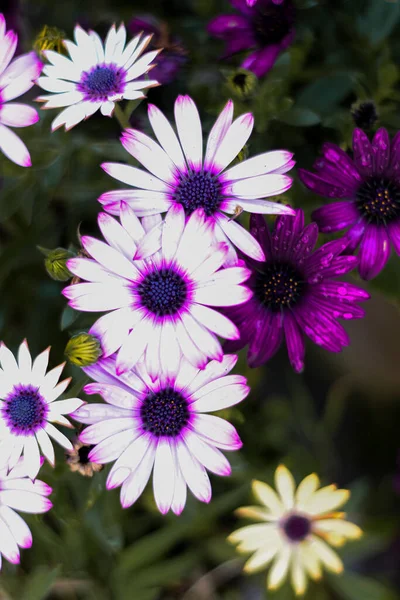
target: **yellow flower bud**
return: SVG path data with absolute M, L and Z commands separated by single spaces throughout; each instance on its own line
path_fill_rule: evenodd
M 43 50 L 54 50 L 62 54 L 66 54 L 66 50 L 63 41 L 66 36 L 65 32 L 55 27 L 45 25 L 40 32 L 36 38 L 34 42 L 33 47 L 39 55 L 43 56 Z
M 100 342 L 97 337 L 84 332 L 74 335 L 68 342 L 64 352 L 69 361 L 73 364 L 80 367 L 86 367 L 96 363 L 102 354 Z
M 44 262 L 47 273 L 49 274 L 51 278 L 57 281 L 66 281 L 70 279 L 73 275 L 68 269 L 66 265 L 66 261 L 71 258 L 75 256 L 74 253 L 63 248 L 58 248 L 48 251 L 41 249 L 41 251 L 45 253 L 46 257 Z
M 245 99 L 254 93 L 258 81 L 256 75 L 250 71 L 242 68 L 239 68 L 228 76 L 227 80 L 227 84 L 232 93 L 238 97 L 238 98 Z

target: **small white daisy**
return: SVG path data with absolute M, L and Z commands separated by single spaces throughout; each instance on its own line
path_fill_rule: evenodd
M 75 43 L 69 40 L 64 40 L 64 44 L 69 53 L 70 59 L 50 49 L 42 52 L 51 64 L 44 67 L 43 76 L 38 79 L 38 85 L 52 94 L 38 97 L 38 101 L 46 102 L 44 109 L 66 107 L 52 123 L 52 131 L 64 125 L 67 131 L 81 121 L 88 118 L 99 109 L 104 116 L 111 116 L 114 110 L 115 102 L 123 99 L 132 100 L 144 98 L 143 90 L 160 84 L 154 80 L 138 79 L 155 66 L 153 62 L 160 50 L 155 50 L 141 55 L 151 40 L 151 35 L 143 37 L 139 34 L 126 45 L 126 30 L 123 24 L 116 30 L 114 25 L 110 28 L 104 44 L 97 33 L 93 31 L 86 32 L 78 24 L 74 30 Z
M 160 511 L 164 514 L 170 510 L 179 515 L 185 506 L 187 486 L 196 498 L 203 502 L 209 502 L 211 498 L 211 485 L 206 469 L 218 475 L 227 476 L 231 474 L 231 466 L 219 448 L 230 451 L 240 448 L 242 444 L 234 427 L 222 418 L 206 413 L 223 409 L 241 402 L 249 393 L 245 377 L 238 375 L 227 375 L 236 364 L 237 355 L 225 355 L 221 362 L 210 361 L 202 372 L 183 360 L 175 374 L 167 375 L 161 372 L 153 382 L 142 362 L 135 369 L 121 376 L 117 376 L 115 357 L 100 360 L 97 364 L 83 369 L 96 382 L 84 387 L 87 394 L 100 394 L 107 403 L 101 404 L 88 404 L 76 411 L 72 417 L 78 421 L 90 425 L 80 434 L 80 440 L 86 444 L 96 444 L 88 457 L 98 464 L 116 461 L 109 473 L 107 481 L 107 490 L 121 486 L 121 503 L 124 508 L 132 505 L 142 493 L 153 471 L 153 486 L 155 501 Z
M 20 459 L 15 467 L 9 472 L 5 469 L 0 470 L 0 570 L 2 566 L 2 556 L 12 564 L 20 564 L 20 548 L 26 549 L 32 547 L 32 534 L 27 524 L 16 511 L 35 514 L 43 514 L 52 508 L 52 502 L 46 497 L 52 493 L 52 488 L 40 480 L 31 481 L 27 476 L 25 460 Z
M 138 216 L 152 215 L 165 212 L 172 206 L 181 205 L 189 216 L 196 208 L 203 208 L 207 217 L 215 226 L 215 234 L 219 240 L 230 241 L 230 258 L 233 262 L 236 257 L 233 245 L 259 262 L 266 259 L 259 243 L 238 223 L 224 214 L 236 215 L 242 210 L 254 213 L 271 214 L 295 214 L 290 207 L 262 199 L 284 193 L 292 184 L 292 179 L 285 174 L 294 166 L 293 154 L 283 150 L 264 153 L 242 162 L 226 170 L 228 166 L 237 156 L 249 138 L 253 128 L 254 119 L 251 113 L 242 114 L 233 122 L 233 102 L 229 100 L 209 133 L 204 160 L 202 126 L 196 105 L 189 96 L 179 96 L 175 103 L 175 118 L 178 137 L 162 112 L 152 104 L 148 105 L 148 114 L 151 126 L 159 143 L 137 130 L 126 129 L 121 138 L 124 148 L 145 167 L 147 171 L 119 163 L 105 163 L 101 166 L 109 175 L 138 189 L 136 190 L 115 190 L 104 194 L 98 199 L 111 214 L 118 214 L 121 200 L 128 202 Z
M 254 552 L 253 556 L 245 563 L 244 570 L 249 573 L 259 571 L 274 561 L 268 574 L 267 587 L 270 591 L 280 587 L 290 572 L 291 582 L 297 596 L 304 594 L 307 587 L 307 577 L 317 580 L 322 578 L 322 566 L 334 573 L 342 573 L 344 564 L 330 546 L 341 546 L 348 540 L 358 539 L 363 533 L 357 525 L 344 520 L 345 513 L 334 511 L 348 500 L 350 493 L 347 489 L 337 489 L 337 485 L 330 485 L 319 489 L 319 479 L 316 474 L 311 474 L 302 481 L 296 491 L 293 477 L 286 467 L 280 465 L 275 472 L 275 482 L 278 494 L 268 484 L 258 481 L 253 482 L 253 493 L 262 505 L 239 508 L 236 514 L 240 516 L 261 521 L 261 523 L 244 527 L 232 533 L 228 540 L 234 544 L 238 544 L 238 551 L 244 553 Z
M 202 209 L 195 210 L 187 220 L 182 205 L 173 206 L 163 222 L 159 215 L 150 218 L 150 229 L 146 234 L 143 225 L 147 226 L 148 217 L 140 222 L 128 205 L 122 202 L 120 206 L 120 223 L 107 213 L 101 213 L 97 219 L 106 243 L 84 235 L 81 239 L 84 249 L 92 258 L 72 258 L 66 264 L 73 274 L 88 282 L 69 285 L 63 291 L 73 309 L 92 312 L 111 311 L 97 320 L 89 333 L 100 338 L 104 357 L 109 356 L 118 350 L 117 363 L 117 374 L 124 373 L 144 357 L 148 371 L 154 379 L 162 368 L 167 373 L 176 373 L 182 353 L 196 367 L 203 368 L 209 358 L 222 360 L 223 352 L 216 335 L 230 339 L 238 339 L 239 332 L 229 319 L 213 308 L 236 305 L 246 301 L 252 294 L 242 283 L 248 278 L 249 270 L 239 265 L 221 270 L 228 252 L 227 243 L 215 243 L 210 222 L 206 218 Z
M 54 368 L 46 374 L 49 356 L 49 348 L 39 354 L 33 363 L 26 340 L 25 340 L 19 347 L 17 363 L 12 352 L 2 343 L 0 347 L 0 361 L 2 369 L 0 369 L 0 468 L 14 468 L 23 453 L 25 468 L 28 476 L 34 479 L 41 467 L 41 452 L 53 466 L 55 462 L 54 451 L 50 437 L 66 449 L 72 449 L 72 443 L 51 423 L 56 423 L 69 427 L 73 425 L 64 417 L 82 405 L 83 401 L 77 398 L 55 401 L 65 390 L 70 382 L 70 377 L 57 384 L 65 363 Z

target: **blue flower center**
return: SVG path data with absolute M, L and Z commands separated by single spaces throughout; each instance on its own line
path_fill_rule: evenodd
M 371 177 L 360 186 L 356 194 L 358 208 L 363 217 L 369 222 L 378 225 L 385 225 L 392 221 L 400 218 L 400 189 L 395 182 L 385 178 L 375 177 Z
M 200 171 L 195 173 L 190 173 L 186 176 L 181 176 L 181 180 L 176 189 L 174 197 L 176 202 L 181 204 L 185 209 L 187 215 L 189 215 L 198 208 L 203 208 L 207 216 L 212 216 L 218 209 L 223 199 L 221 192 L 221 187 L 217 178 L 207 172 Z
M 187 285 L 181 275 L 170 268 L 164 268 L 147 275 L 137 287 L 137 291 L 140 297 L 142 305 L 157 316 L 173 315 L 179 311 L 185 303 L 187 296 Z
M 97 65 L 95 68 L 88 72 L 84 72 L 80 83 L 77 88 L 87 95 L 92 100 L 106 100 L 109 95 L 115 94 L 121 92 L 121 85 L 123 78 L 123 71 L 113 66 L 105 66 Z
M 187 426 L 190 416 L 186 399 L 180 393 L 169 387 L 168 387 L 156 393 L 151 392 L 145 399 L 141 406 L 140 411 L 143 429 L 157 437 L 165 436 L 168 437 L 174 437 L 180 434 L 183 428 Z
M 9 398 L 5 401 L 3 409 L 3 416 L 13 432 L 26 434 L 33 433 L 44 424 L 48 410 L 47 404 L 39 393 L 37 388 L 30 386 L 20 386 L 14 389 Z
M 275 262 L 276 263 L 266 264 L 262 272 L 258 272 L 255 281 L 255 295 L 265 307 L 276 312 L 284 308 L 292 307 L 300 298 L 304 290 L 304 278 L 293 266 L 287 263 Z
M 288 34 L 291 28 L 292 22 L 291 14 L 292 7 L 285 6 L 285 2 L 279 5 L 268 3 L 263 3 L 262 0 L 259 0 L 254 8 L 254 15 L 252 19 L 254 37 L 259 45 L 264 47 L 270 45 L 279 44 Z
M 311 530 L 311 523 L 309 519 L 303 516 L 294 514 L 290 516 L 284 521 L 283 526 L 283 530 L 286 535 L 290 541 L 295 542 L 299 542 L 303 540 L 307 537 Z

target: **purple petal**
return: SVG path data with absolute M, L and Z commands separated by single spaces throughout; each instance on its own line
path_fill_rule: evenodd
M 340 352 L 344 346 L 349 345 L 350 341 L 348 335 L 344 329 L 323 306 L 321 306 L 313 298 L 309 298 L 308 302 L 300 309 L 296 311 L 296 317 L 299 324 L 309 338 L 316 344 L 332 352 Z
M 282 341 L 283 337 L 282 317 L 280 313 L 274 313 L 271 311 L 265 311 L 264 319 L 257 322 L 257 328 L 255 336 L 250 344 L 248 355 L 248 363 L 250 367 L 255 368 L 260 366 L 267 362 L 277 351 Z
M 362 278 L 368 280 L 372 279 L 379 274 L 386 264 L 390 254 L 390 244 L 386 228 L 373 225 L 368 225 L 360 245 L 359 254 L 360 261 L 359 266 L 359 272 Z
M 294 317 L 290 312 L 286 312 L 284 320 L 284 330 L 288 352 L 289 359 L 292 366 L 296 373 L 301 373 L 304 367 L 305 346 L 304 337 Z
M 223 39 L 232 39 L 236 36 L 248 31 L 249 31 L 249 24 L 247 19 L 240 15 L 230 14 L 226 15 L 221 15 L 211 20 L 207 27 L 208 33 L 216 37 Z
M 281 50 L 281 45 L 272 45 L 251 54 L 242 62 L 241 67 L 250 70 L 258 77 L 262 77 L 271 70 Z
M 312 191 L 317 194 L 330 198 L 352 198 L 354 195 L 354 191 L 346 186 L 336 185 L 326 180 L 322 177 L 312 173 L 303 169 L 298 169 L 298 175 L 303 184 Z
M 353 224 L 359 219 L 360 215 L 356 207 L 355 202 L 349 201 L 342 201 L 340 202 L 335 202 L 321 207 L 312 212 L 312 218 L 318 225 L 321 232 L 326 233 L 341 230 Z
M 330 278 L 335 277 L 346 274 L 351 271 L 357 266 L 359 261 L 357 257 L 350 255 L 345 255 L 333 259 L 330 264 L 320 270 L 315 282 L 319 281 L 319 277 L 326 278 Z M 312 278 L 309 280 L 312 281 Z
M 259 243 L 267 259 L 272 257 L 271 237 L 268 226 L 263 215 L 259 214 L 250 214 L 250 232 L 256 239 Z
M 334 240 L 323 245 L 305 260 L 305 274 L 307 278 L 309 278 L 314 275 L 318 276 L 320 271 L 330 266 L 335 257 L 337 256 L 345 250 L 347 246 L 347 241 L 343 238 L 338 240 Z
M 331 143 L 325 143 L 322 149 L 322 153 L 325 159 L 339 170 L 342 176 L 350 183 L 353 181 L 361 182 L 362 178 L 355 166 L 353 160 L 349 157 L 347 153 L 337 146 Z
M 347 240 L 347 246 L 343 253 L 349 254 L 353 253 L 357 248 L 364 233 L 365 229 L 367 225 L 364 220 L 360 219 L 346 234 L 344 239 Z
M 353 303 L 348 302 L 340 298 L 338 299 L 331 298 L 327 299 L 324 294 L 321 293 L 319 286 L 313 287 L 313 296 L 318 305 L 325 308 L 329 312 L 330 312 L 335 319 L 341 318 L 347 320 L 362 318 L 365 316 L 365 310 Z
M 400 256 L 400 222 L 393 222 L 389 224 L 388 228 L 388 232 L 390 240 L 392 243 L 397 254 Z
M 291 252 L 293 244 L 301 233 L 304 227 L 304 214 L 302 210 L 296 210 L 295 217 L 278 216 L 276 220 L 272 235 L 274 248 L 273 246 L 274 256 L 284 257 L 289 256 Z
M 337 299 L 342 300 L 348 303 L 368 300 L 371 296 L 363 289 L 355 285 L 346 282 L 334 281 L 327 281 L 315 286 L 314 290 L 327 299 Z
M 387 168 L 389 164 L 390 154 L 390 139 L 387 130 L 384 128 L 380 128 L 376 133 L 374 137 L 372 142 L 372 146 L 374 154 L 375 162 L 375 174 L 383 174 Z
M 248 16 L 249 17 L 253 16 L 255 11 L 249 6 L 248 5 L 246 0 L 230 0 L 231 5 L 238 10 L 244 15 Z
M 367 135 L 361 129 L 355 129 L 353 133 L 353 144 L 354 160 L 356 167 L 361 174 L 366 175 L 372 175 L 374 167 L 374 157 L 372 147 Z
M 292 260 L 300 263 L 311 253 L 314 248 L 317 241 L 319 231 L 318 227 L 315 223 L 311 223 L 305 227 L 299 238 L 296 240 L 294 240 L 294 245 L 292 248 L 291 256 Z
M 397 132 L 392 140 L 391 147 L 391 155 L 390 164 L 388 172 L 393 176 L 400 177 L 400 132 Z

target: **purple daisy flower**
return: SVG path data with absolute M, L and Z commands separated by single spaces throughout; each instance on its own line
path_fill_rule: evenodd
M 208 26 L 209 33 L 218 38 L 225 40 L 226 44 L 225 58 L 239 52 L 250 49 L 254 51 L 242 62 L 241 66 L 253 72 L 259 77 L 264 76 L 272 68 L 280 53 L 290 45 L 294 38 L 294 7 L 291 0 L 260 0 L 250 3 L 245 0 L 231 0 L 231 4 L 241 13 L 221 15 L 212 20 Z
M 355 303 L 370 298 L 368 293 L 352 284 L 333 280 L 338 276 L 349 272 L 357 265 L 358 259 L 353 256 L 340 256 L 347 244 L 342 240 L 332 241 L 313 251 L 318 235 L 318 228 L 315 223 L 304 226 L 304 212 L 297 209 L 295 218 L 282 216 L 277 219 L 271 236 L 263 216 L 251 215 L 250 230 L 262 245 L 268 260 L 262 263 L 246 258 L 247 266 L 252 269 L 252 275 L 247 283 L 253 291 L 253 297 L 240 307 L 230 308 L 224 311 L 237 325 L 241 333 L 240 341 L 226 343 L 225 350 L 237 350 L 249 344 L 248 360 L 250 367 L 257 367 L 265 363 L 275 354 L 285 337 L 290 361 L 296 373 L 303 370 L 305 349 L 303 332 L 316 344 L 332 352 L 339 352 L 350 343 L 348 335 L 337 318 L 349 319 L 362 318 L 365 312 Z
M 8 472 L 4 469 L 0 470 L 0 571 L 2 566 L 2 556 L 12 564 L 20 564 L 20 548 L 26 549 L 32 547 L 32 535 L 27 523 L 14 511 L 19 511 L 34 514 L 42 514 L 52 509 L 52 504 L 48 497 L 52 493 L 52 488 L 37 478 L 34 482 L 27 477 L 25 460 L 20 459 L 14 468 Z
M 25 167 L 31 166 L 31 159 L 28 149 L 22 141 L 9 127 L 25 127 L 36 123 L 39 119 L 37 111 L 33 108 L 25 104 L 9 102 L 20 96 L 32 88 L 36 79 L 40 74 L 43 65 L 34 52 L 22 55 L 12 61 L 18 42 L 18 36 L 11 30 L 7 31 L 5 17 L 0 13 L 0 149 L 10 160 L 19 165 Z
M 237 355 L 225 355 L 221 361 L 210 361 L 202 372 L 184 360 L 175 374 L 166 376 L 161 370 L 154 381 L 149 375 L 143 362 L 127 373 L 117 376 L 115 356 L 104 359 L 83 370 L 97 382 L 84 386 L 87 394 L 101 394 L 106 404 L 89 404 L 73 413 L 77 421 L 90 425 L 80 434 L 80 440 L 86 444 L 96 444 L 89 456 L 90 460 L 102 464 L 116 460 L 108 476 L 107 490 L 121 486 L 121 503 L 124 508 L 132 505 L 142 493 L 153 471 L 153 486 L 155 501 L 163 515 L 171 509 L 176 514 L 180 514 L 185 506 L 187 487 L 201 502 L 209 502 L 211 498 L 211 486 L 206 469 L 218 475 L 227 476 L 232 472 L 228 461 L 219 449 L 231 451 L 240 448 L 242 443 L 234 427 L 225 420 L 207 413 L 232 406 L 242 401 L 250 393 L 245 378 L 239 375 L 227 375 L 236 364 Z
M 381 128 L 376 133 L 371 143 L 365 133 L 359 129 L 355 129 L 353 135 L 353 159 L 334 144 L 326 143 L 322 150 L 323 157 L 318 159 L 314 164 L 315 174 L 299 168 L 299 177 L 304 184 L 315 193 L 328 198 L 340 198 L 344 200 L 321 207 L 312 213 L 312 217 L 318 224 L 320 231 L 325 233 L 338 231 L 350 227 L 345 236 L 347 241 L 346 252 L 353 253 L 359 245 L 359 272 L 362 278 L 368 280 L 377 276 L 385 266 L 390 255 L 391 241 L 397 254 L 400 255 L 400 132 L 395 135 L 391 144 L 387 129 Z
M 137 160 L 144 165 L 147 171 L 120 163 L 103 163 L 102 168 L 113 177 L 136 188 L 135 190 L 114 190 L 103 194 L 99 200 L 110 214 L 119 214 L 121 200 L 127 202 L 139 217 L 162 213 L 174 206 L 183 206 L 188 216 L 197 208 L 202 208 L 218 240 L 227 242 L 230 247 L 229 262 L 235 263 L 237 256 L 233 246 L 257 260 L 263 260 L 264 256 L 258 242 L 238 223 L 224 214 L 237 215 L 237 210 L 268 214 L 294 214 L 290 207 L 263 199 L 282 193 L 291 187 L 292 179 L 285 174 L 294 167 L 293 154 L 284 150 L 265 152 L 226 169 L 237 156 L 251 135 L 254 121 L 251 113 L 243 114 L 233 121 L 233 101 L 228 101 L 212 128 L 208 137 L 204 160 L 202 126 L 196 105 L 189 96 L 179 96 L 175 103 L 175 118 L 178 136 L 162 112 L 152 104 L 148 106 L 149 120 L 159 144 L 140 131 L 129 129 L 124 131 L 121 141 L 125 149 Z
M 96 321 L 89 332 L 101 340 L 103 356 L 107 357 L 119 350 L 116 361 L 118 375 L 132 368 L 143 356 L 152 378 L 156 378 L 161 368 L 167 373 L 175 373 L 178 368 L 182 353 L 195 367 L 204 368 L 208 358 L 222 360 L 224 354 L 216 335 L 236 340 L 240 333 L 230 320 L 212 307 L 230 306 L 246 302 L 252 293 L 240 284 L 249 277 L 249 270 L 239 265 L 221 270 L 229 250 L 226 243 L 215 243 L 210 224 L 205 218 L 203 209 L 197 209 L 186 221 L 183 206 L 174 206 L 163 221 L 159 215 L 139 221 L 128 205 L 121 203 L 121 224 L 105 212 L 99 215 L 99 226 L 108 244 L 87 236 L 82 237 L 82 244 L 92 259 L 76 258 L 69 260 L 67 264 L 70 271 L 88 282 L 71 285 L 62 291 L 73 308 L 84 311 L 111 311 Z M 143 224 L 151 228 L 146 235 Z

